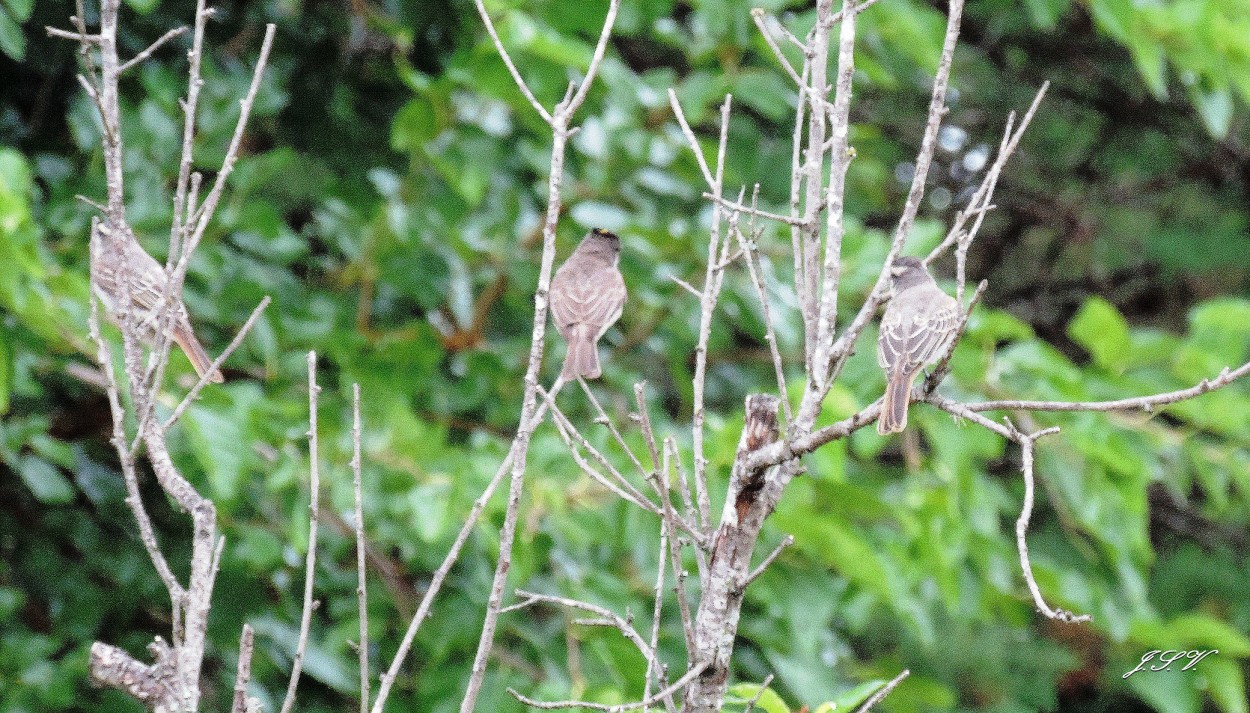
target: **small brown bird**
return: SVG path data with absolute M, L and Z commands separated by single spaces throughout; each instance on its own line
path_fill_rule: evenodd
M 601 375 L 597 346 L 598 340 L 621 316 L 627 296 L 625 284 L 619 269 L 620 239 L 616 234 L 596 227 L 588 233 L 569 257 L 557 270 L 552 280 L 550 291 L 550 305 L 556 329 L 567 342 L 568 349 L 561 376 L 566 382 L 581 377 L 592 379 Z
M 883 435 L 902 431 L 906 428 L 908 407 L 915 377 L 924 366 L 935 363 L 947 349 L 957 330 L 959 319 L 959 307 L 957 301 L 942 291 L 919 259 L 910 256 L 897 258 L 892 265 L 892 296 L 882 319 L 877 352 L 879 365 L 887 372 L 887 386 L 877 426 L 878 432 Z
M 124 248 L 120 255 L 112 249 L 112 236 L 117 227 L 105 221 L 97 224 L 90 241 L 91 266 L 95 291 L 112 322 L 120 324 L 119 306 L 123 293 L 120 277 L 123 264 L 128 268 L 130 283 L 130 296 L 141 339 L 150 346 L 157 342 L 157 330 L 164 316 L 163 301 L 168 278 L 163 266 L 146 252 L 128 226 L 122 226 Z M 180 295 L 171 295 L 177 310 L 170 326 L 170 336 L 186 355 L 202 379 L 212 366 L 212 359 L 193 333 L 188 314 Z M 212 383 L 220 383 L 224 380 L 219 370 L 214 370 L 207 380 Z

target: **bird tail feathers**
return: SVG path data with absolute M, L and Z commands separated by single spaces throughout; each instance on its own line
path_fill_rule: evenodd
M 190 361 L 200 378 L 204 378 L 212 367 L 213 360 L 189 328 L 175 327 L 172 331 L 173 338 Z M 224 378 L 219 370 L 212 370 L 211 376 L 207 379 L 209 383 L 222 383 Z
M 573 326 L 570 332 L 568 342 L 568 350 L 561 375 L 565 381 L 572 381 L 580 377 L 588 379 L 594 379 L 599 377 L 601 373 L 596 341 L 591 334 L 587 325 L 578 324 Z
M 915 374 L 897 373 L 891 373 L 888 378 L 888 382 L 877 425 L 878 433 L 882 435 L 901 432 L 906 428 L 909 402 Z

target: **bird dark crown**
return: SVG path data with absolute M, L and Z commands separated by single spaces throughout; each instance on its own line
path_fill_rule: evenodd
M 593 228 L 591 232 L 596 235 L 609 238 L 614 238 L 619 239 L 619 236 L 612 232 L 606 229 L 600 228 Z

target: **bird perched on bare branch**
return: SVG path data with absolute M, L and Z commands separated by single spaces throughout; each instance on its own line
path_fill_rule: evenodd
M 619 269 L 620 239 L 616 234 L 596 227 L 588 233 L 569 257 L 554 274 L 550 290 L 550 306 L 556 328 L 569 345 L 561 377 L 567 381 L 581 377 L 593 379 L 601 375 L 597 346 L 598 340 L 621 316 L 627 296 L 625 284 Z
M 877 352 L 879 364 L 887 373 L 887 386 L 877 426 L 880 435 L 901 432 L 906 428 L 908 407 L 915 378 L 922 368 L 937 361 L 943 354 L 958 331 L 959 309 L 957 301 L 941 290 L 920 259 L 907 256 L 895 259 L 892 268 L 892 296 L 882 319 Z
M 178 294 L 169 295 L 174 313 L 171 320 L 164 304 L 168 276 L 163 266 L 144 250 L 131 229 L 123 224 L 120 228 L 107 220 L 96 224 L 90 240 L 90 251 L 93 288 L 114 324 L 124 325 L 123 313 L 126 308 L 122 303 L 124 292 L 121 280 L 128 276 L 130 303 L 139 338 L 151 347 L 157 342 L 158 330 L 163 324 L 168 323 L 169 335 L 185 354 L 200 377 L 209 373 L 213 360 L 193 333 L 186 308 Z M 224 381 L 220 371 L 213 370 L 207 381 L 215 383 Z M 120 231 L 123 250 L 114 250 L 115 231 Z

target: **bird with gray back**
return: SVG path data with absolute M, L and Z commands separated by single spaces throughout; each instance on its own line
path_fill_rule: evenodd
M 566 382 L 581 377 L 591 379 L 598 378 L 601 374 L 597 345 L 600 338 L 621 316 L 627 296 L 625 284 L 619 269 L 620 239 L 616 234 L 597 227 L 588 233 L 569 257 L 557 270 L 551 282 L 550 307 L 556 328 L 567 343 L 568 349 L 561 376 Z
M 958 329 L 959 309 L 957 301 L 941 290 L 927 270 L 923 262 L 915 257 L 898 257 L 891 266 L 892 295 L 882 319 L 877 348 L 878 363 L 886 371 L 887 385 L 877 426 L 878 432 L 883 435 L 902 431 L 906 428 L 908 407 L 915 378 L 925 366 L 935 363 L 945 352 Z

